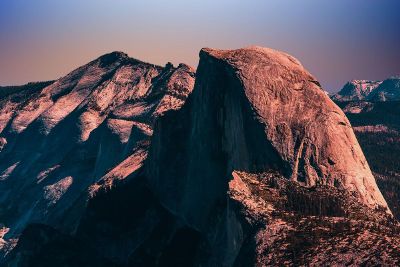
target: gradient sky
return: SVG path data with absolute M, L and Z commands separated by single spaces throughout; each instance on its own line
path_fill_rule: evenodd
M 145 0 L 141 1 L 127 0 L 0 0 L 0 85 L 21 84 L 31 81 L 55 79 L 92 60 L 105 53 L 117 50 L 126 52 L 132 57 L 163 66 L 168 60 L 176 64 L 183 62 L 196 67 L 198 62 L 198 52 L 203 47 L 224 48 L 237 48 L 254 44 L 269 47 L 288 52 L 300 60 L 303 64 L 322 84 L 329 91 L 336 91 L 347 81 L 353 79 L 383 79 L 400 73 L 400 0 L 394 0 L 252 0 L 192 0 Z

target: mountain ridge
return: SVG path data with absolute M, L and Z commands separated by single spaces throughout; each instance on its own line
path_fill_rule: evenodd
M 130 58 L 125 54 L 118 51 L 103 55 L 39 90 L 28 90 L 20 91 L 0 99 L 0 153 L 0 174 L 1 178 L 0 189 L 3 194 L 1 216 L 7 227 L 4 238 L 15 238 L 29 222 L 49 224 L 68 231 L 73 230 L 77 223 L 77 215 L 71 215 L 63 222 L 63 215 L 73 212 L 69 209 L 78 209 L 74 213 L 85 206 L 85 200 L 97 189 L 93 188 L 93 184 L 103 179 L 108 181 L 100 186 L 106 186 L 116 179 L 123 179 L 138 166 L 145 157 L 143 148 L 152 132 L 152 125 L 155 119 L 169 109 L 178 108 L 184 101 L 191 88 L 194 77 L 193 70 L 186 65 L 162 67 Z M 27 195 L 30 199 L 20 203 L 18 195 Z M 110 168 L 115 170 L 104 177 Z M 25 176 L 25 180 L 17 179 Z M 92 192 L 86 192 L 90 187 Z
M 378 188 L 349 122 L 342 111 L 330 100 L 316 79 L 294 57 L 276 50 L 254 46 L 235 50 L 201 49 L 198 71 L 184 64 L 174 67 L 169 62 L 163 67 L 132 59 L 120 52 L 109 53 L 77 69 L 38 92 L 28 95 L 21 93 L 0 100 L 0 185 L 1 199 L 0 222 L 4 221 L 3 250 L 6 255 L 3 262 L 25 266 L 39 265 L 43 262 L 57 266 L 72 262 L 79 266 L 241 266 L 274 264 L 322 264 L 365 262 L 368 252 L 375 263 L 398 264 L 398 226 Z M 369 247 L 370 240 L 389 248 L 386 255 L 376 246 Z M 18 195 L 29 195 L 29 203 L 19 201 Z M 344 259 L 336 255 L 345 249 L 351 250 Z M 351 245 L 353 241 L 366 250 L 361 252 Z M 327 248 L 325 253 L 315 256 L 320 247 Z M 346 242 L 338 248 L 331 243 Z M 303 241 L 307 246 L 298 248 Z
M 400 87 L 399 83 L 400 79 L 399 76 L 393 76 L 389 78 L 382 81 L 362 80 L 354 80 L 346 83 L 339 92 L 335 93 L 330 97 L 335 101 L 364 101 L 362 100 L 371 101 L 396 101 L 400 100 Z

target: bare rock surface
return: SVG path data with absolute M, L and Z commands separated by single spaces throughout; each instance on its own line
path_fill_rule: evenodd
M 206 217 L 196 209 L 196 214 L 192 214 L 193 203 L 188 204 L 185 200 L 196 201 L 206 195 L 212 203 L 214 192 L 210 188 L 223 190 L 226 182 L 217 177 L 227 177 L 232 170 L 255 172 L 273 169 L 278 171 L 288 178 L 307 186 L 322 184 L 344 189 L 357 193 L 364 203 L 374 208 L 380 206 L 387 210 L 387 205 L 378 188 L 348 120 L 340 108 L 333 103 L 320 87 L 315 78 L 309 74 L 297 60 L 287 54 L 270 49 L 257 47 L 226 51 L 222 50 L 204 49 L 200 52 L 200 60 L 195 88 L 188 102 L 177 116 L 170 114 L 155 127 L 161 131 L 154 138 L 150 156 L 148 172 L 150 181 L 165 199 L 167 205 L 171 210 L 187 211 L 187 220 L 195 220 L 196 216 L 202 218 Z M 174 190 L 164 190 L 171 186 L 171 181 L 164 177 L 179 176 L 186 177 L 174 183 L 178 188 Z M 173 145 L 179 151 L 176 162 L 170 160 L 167 151 L 171 151 Z M 170 141 L 173 135 L 181 136 L 187 140 Z M 177 120 L 183 124 L 183 129 L 172 128 Z M 182 164 L 182 169 L 166 167 Z M 202 206 L 208 202 L 203 200 Z
M 297 60 L 287 54 L 266 48 L 251 47 L 243 49 L 226 51 L 222 50 L 204 49 L 200 52 L 200 62 L 197 70 L 195 88 L 182 109 L 177 112 L 170 112 L 157 122 L 148 158 L 144 167 L 146 179 L 149 187 L 164 209 L 175 218 L 175 222 L 191 229 L 190 233 L 197 242 L 196 253 L 192 259 L 197 265 L 214 266 L 249 266 L 242 262 L 243 258 L 251 259 L 246 250 L 254 235 L 248 233 L 248 229 L 226 195 L 232 171 L 237 170 L 252 173 L 275 171 L 293 183 L 307 188 L 326 187 L 354 196 L 360 206 L 367 210 L 376 210 L 389 217 L 390 211 L 378 188 L 349 122 L 341 109 L 334 104 L 320 87 L 315 78 L 305 70 Z M 325 208 L 329 216 L 345 216 L 342 208 L 350 203 L 346 202 Z M 273 208 L 250 200 L 248 204 L 263 216 L 263 210 Z M 312 210 L 312 200 L 299 211 L 304 215 Z M 173 241 L 181 233 L 175 227 L 172 232 L 165 230 L 164 235 L 173 235 Z M 142 245 L 141 250 L 148 251 L 155 239 Z M 151 255 L 163 254 L 165 247 L 157 247 Z M 237 185 L 244 193 L 250 189 L 238 181 Z M 144 257 L 138 251 L 135 258 Z M 251 235 L 250 240 L 246 239 L 247 234 Z M 260 260 L 261 267 L 264 262 Z M 182 244 L 175 247 L 181 248 Z
M 55 220 L 54 226 L 64 225 L 75 228 L 68 233 L 39 224 L 31 225 L 22 233 L 21 240 L 5 259 L 12 264 L 22 260 L 27 264 L 40 261 L 47 251 L 51 252 L 50 263 L 58 265 L 90 258 L 110 261 L 109 266 L 235 266 L 364 264 L 369 261 L 375 264 L 397 265 L 399 261 L 399 228 L 379 190 L 347 118 L 322 89 L 316 79 L 291 55 L 267 48 L 250 47 L 236 50 L 203 49 L 200 53 L 200 61 L 193 90 L 193 72 L 186 64 L 173 68 L 169 63 L 164 69 L 154 66 L 132 70 L 109 59 L 102 65 L 109 77 L 106 84 L 96 82 L 99 71 L 91 67 L 79 71 L 85 79 L 76 79 L 74 88 L 67 94 L 64 89 L 50 86 L 43 91 L 56 93 L 55 99 L 40 93 L 36 105 L 40 112 L 30 106 L 23 110 L 15 123 L 10 119 L 5 128 L 11 134 L 3 136 L 7 142 L 1 153 L 5 153 L 10 145 L 23 151 L 12 138 L 37 127 L 44 140 L 63 140 L 57 129 L 66 121 L 75 123 L 80 131 L 73 132 L 74 140 L 63 144 L 77 144 L 73 150 L 57 152 L 43 159 L 38 151 L 29 161 L 31 166 L 37 166 L 37 162 L 45 162 L 49 167 L 37 170 L 37 181 L 47 181 L 38 191 L 47 198 L 46 204 L 60 206 L 64 198 L 70 204 L 68 209 L 58 208 L 52 218 L 64 210 L 62 222 Z M 88 195 L 77 194 L 73 204 L 67 196 L 77 180 L 88 182 L 78 190 L 88 187 Z M 9 181 L 24 161 L 20 159 L 4 165 L 4 181 Z M 125 78 L 138 73 L 137 84 L 133 95 Z M 24 214 L 36 214 L 35 206 L 24 210 Z M 94 82 L 98 85 L 90 93 L 87 88 Z M 96 266 L 96 261 L 91 261 L 86 266 Z M 117 54 L 124 63 L 126 55 Z M 128 94 L 128 100 L 119 99 Z M 70 115 L 62 108 L 64 104 Z M 33 239 L 38 243 L 32 247 Z
M 146 157 L 154 121 L 166 111 L 179 109 L 194 86 L 194 71 L 187 65 L 161 67 L 130 58 L 125 53 L 113 52 L 99 58 L 55 81 L 42 83 L 33 83 L 20 87 L 0 87 L 0 221 L 9 229 L 3 238 L 7 241 L 18 237 L 28 224 L 37 223 L 51 226 L 68 233 L 74 232 L 81 218 L 89 198 L 94 196 L 99 189 L 112 187 L 115 180 L 121 181 L 140 167 Z

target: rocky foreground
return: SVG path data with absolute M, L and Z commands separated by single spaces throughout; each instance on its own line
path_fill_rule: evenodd
M 285 266 L 289 265 L 304 266 L 372 266 L 383 265 L 391 266 L 400 264 L 400 226 L 398 222 L 378 211 L 372 212 L 359 203 L 356 197 L 343 191 L 326 186 L 321 186 L 313 188 L 304 188 L 274 173 L 253 174 L 238 172 L 233 175 L 234 179 L 230 183 L 230 196 L 242 216 L 247 235 L 252 237 L 247 240 L 246 248 L 249 255 L 242 256 L 242 260 L 248 259 L 247 265 L 240 262 L 239 266 L 251 266 L 254 262 L 256 266 Z
M 163 68 L 132 59 L 121 53 L 106 55 L 76 70 L 65 77 L 35 90 L 23 89 L 5 94 L 0 99 L 0 178 L 1 202 L 0 220 L 3 224 L 3 264 L 11 266 L 255 266 L 280 265 L 398 265 L 400 258 L 400 229 L 378 187 L 349 122 L 343 112 L 324 92 L 315 78 L 292 56 L 268 48 L 250 47 L 236 50 L 203 49 L 200 53 L 200 63 L 195 76 L 191 68 L 182 64 L 176 68 L 169 64 Z

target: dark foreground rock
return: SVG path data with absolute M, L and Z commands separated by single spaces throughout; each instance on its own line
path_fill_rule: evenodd
M 378 210 L 372 211 L 359 203 L 357 198 L 347 192 L 326 186 L 319 186 L 312 188 L 304 188 L 295 183 L 289 182 L 278 175 L 273 173 L 253 174 L 240 172 L 234 174 L 234 179 L 230 184 L 230 194 L 234 204 L 243 216 L 243 223 L 246 227 L 245 251 L 238 262 L 237 266 L 333 266 L 391 266 L 400 264 L 400 226 L 397 221 Z

